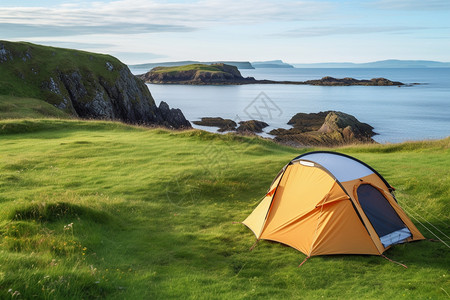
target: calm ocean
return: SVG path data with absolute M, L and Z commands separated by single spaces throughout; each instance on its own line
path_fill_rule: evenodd
M 392 69 L 354 69 L 316 69 L 296 68 L 294 69 L 268 69 L 240 70 L 243 76 L 250 76 L 260 79 L 301 81 L 331 76 L 339 78 L 350 77 L 361 79 L 370 79 L 376 77 L 383 77 L 396 81 L 421 84 L 408 87 L 373 87 L 359 86 L 337 87 L 281 85 L 202 86 L 180 85 L 163 85 L 147 84 L 156 102 L 167 101 L 171 107 L 180 108 L 189 121 L 198 120 L 202 117 L 220 117 L 232 119 L 236 121 L 254 119 L 265 121 L 271 126 L 264 129 L 266 133 L 275 128 L 291 128 L 285 123 L 298 112 L 308 113 L 329 110 L 336 110 L 351 114 L 361 121 L 372 125 L 378 134 L 374 139 L 379 142 L 399 142 L 409 140 L 436 139 L 450 136 L 450 68 Z M 195 126 L 213 132 L 215 128 Z M 135 74 L 144 72 L 141 70 L 132 70 Z

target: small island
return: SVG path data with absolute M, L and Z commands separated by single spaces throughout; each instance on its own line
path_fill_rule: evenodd
M 304 85 L 335 86 L 351 86 L 355 85 L 364 86 L 403 86 L 403 82 L 393 81 L 383 78 L 375 78 L 368 80 L 360 80 L 348 77 L 340 79 L 327 76 L 317 80 L 297 81 L 286 81 L 258 80 L 252 77 L 243 77 L 237 67 L 221 63 L 208 65 L 206 64 L 193 64 L 180 66 L 164 67 L 156 67 L 145 74 L 138 76 L 147 83 L 158 84 L 174 84 L 197 85 L 231 85 L 254 84 L 281 84 Z

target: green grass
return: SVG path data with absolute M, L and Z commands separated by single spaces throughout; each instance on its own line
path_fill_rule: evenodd
M 219 72 L 224 72 L 222 68 L 219 66 L 214 65 L 198 64 L 192 64 L 188 65 L 179 66 L 167 67 L 157 67 L 152 70 L 153 72 L 160 73 L 174 73 L 184 71 L 189 71 L 194 70 L 198 71 Z
M 283 147 L 262 139 L 214 134 L 198 131 L 178 132 L 127 126 L 119 123 L 63 120 L 3 120 L 0 126 L 0 298 L 83 299 L 99 298 L 118 299 L 165 299 L 169 298 L 196 299 L 309 298 L 362 299 L 447 299 L 450 292 L 449 273 L 449 250 L 443 243 L 426 241 L 397 245 L 384 254 L 409 266 L 407 270 L 378 256 L 341 255 L 313 257 L 300 268 L 296 267 L 306 256 L 295 250 L 277 243 L 261 241 L 253 251 L 248 250 L 255 240 L 253 233 L 244 226 L 233 222 L 242 220 L 252 211 L 278 171 L 291 159 L 308 150 Z M 398 201 L 409 213 L 444 239 L 444 235 L 423 220 L 449 236 L 450 138 L 442 140 L 388 145 L 359 146 L 336 149 L 365 161 L 376 169 L 396 188 Z M 427 238 L 434 238 L 423 226 L 413 219 L 419 229 Z
M 38 99 L 17 97 L 12 96 L 0 95 L 0 119 L 6 119 L 29 118 L 37 119 L 42 118 L 70 118 L 70 116 L 59 109 L 48 103 L 44 101 Z

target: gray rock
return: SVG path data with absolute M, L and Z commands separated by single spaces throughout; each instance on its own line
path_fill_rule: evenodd
M 167 127 L 178 128 L 190 128 L 191 126 L 190 122 L 186 120 L 183 114 L 180 109 L 170 109 L 169 105 L 166 102 L 162 101 L 161 102 L 159 106 L 159 112 L 163 120 L 163 125 Z
M 109 62 L 106 62 L 106 66 L 108 70 L 109 71 L 113 71 L 114 70 L 114 66 Z
M 325 133 L 330 133 L 337 132 L 341 133 L 345 140 L 351 140 L 355 138 L 359 140 L 368 140 L 376 134 L 373 131 L 373 127 L 368 124 L 360 122 L 353 116 L 342 112 L 336 111 L 331 111 L 327 115 L 323 124 L 319 129 L 318 132 Z
M 202 117 L 200 121 L 193 121 L 194 124 L 203 126 L 214 127 L 219 127 L 218 131 L 221 132 L 228 131 L 232 131 L 236 130 L 237 123 L 230 119 L 224 119 L 220 117 Z
M 9 50 L 5 49 L 5 47 L 3 43 L 0 43 L 0 63 L 3 63 L 9 60 L 12 60 L 13 58 Z
M 50 77 L 49 87 L 48 87 L 50 91 L 58 95 L 61 95 L 61 92 L 58 86 L 54 80 L 53 77 Z
M 246 132 L 259 133 L 263 132 L 263 128 L 267 127 L 270 125 L 266 123 L 261 121 L 255 120 L 250 120 L 248 121 L 243 121 L 239 122 L 240 126 L 236 129 L 236 131 L 241 132 Z
M 64 97 L 62 101 L 62 102 L 57 105 L 54 105 L 58 108 L 62 110 L 65 110 L 68 106 L 68 102 L 67 98 Z

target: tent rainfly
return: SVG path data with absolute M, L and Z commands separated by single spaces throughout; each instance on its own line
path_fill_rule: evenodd
M 288 245 L 309 256 L 340 254 L 358 254 L 381 255 L 393 244 L 425 239 L 399 205 L 393 193 L 394 188 L 390 186 L 384 178 L 368 165 L 350 156 L 334 152 L 318 151 L 304 154 L 295 158 L 284 167 L 273 181 L 266 196 L 248 217 L 242 222 L 255 233 L 257 239 L 272 240 Z

